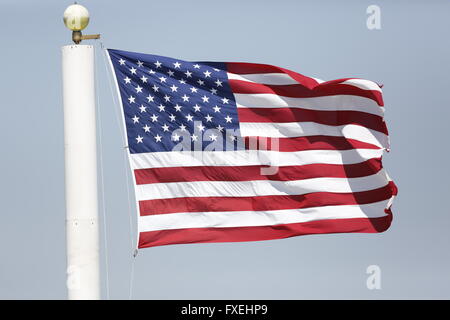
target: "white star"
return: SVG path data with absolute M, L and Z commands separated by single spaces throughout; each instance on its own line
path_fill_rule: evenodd
M 146 124 L 143 128 L 145 132 L 150 132 L 151 127 L 150 127 Z
M 173 62 L 174 68 L 180 68 L 181 66 L 182 65 L 178 62 L 175 62 L 174 64 Z
M 217 89 L 213 88 L 210 89 L 210 90 L 212 94 L 216 94 L 217 93 Z
M 223 127 L 220 125 L 219 124 L 216 128 L 220 131 L 218 132 L 222 132 L 224 128 L 225 127 Z
M 158 118 L 158 115 L 157 117 L 154 113 L 151 118 L 152 122 L 156 122 Z
M 182 123 L 179 127 L 181 131 L 186 131 L 186 126 L 183 124 Z
M 174 85 L 173 85 L 170 87 L 172 92 L 177 92 L 178 87 Z
M 184 79 L 180 79 L 179 82 L 182 84 L 186 84 L 186 81 Z
M 221 87 L 222 85 L 222 80 L 221 82 L 218 78 L 216 82 L 215 80 L 215 82 L 217 86 L 217 87 Z
M 174 135 L 173 133 L 172 140 L 175 141 L 179 141 L 180 137 L 179 135 L 175 133 Z
M 220 112 L 221 108 L 216 105 L 214 108 L 213 106 L 214 112 Z
M 231 123 L 232 121 L 232 119 L 228 114 L 226 118 L 225 116 L 225 119 L 227 123 Z
M 204 85 L 204 81 L 203 81 L 199 79 L 197 82 L 198 83 L 200 84 L 198 85 Z
M 147 99 L 149 103 L 152 102 L 154 102 L 154 96 L 151 96 L 149 93 L 148 97 L 145 98 Z
M 167 72 L 170 77 L 172 77 L 174 74 L 174 72 L 170 70 L 167 71 L 169 72 Z
M 155 138 L 156 142 L 161 142 L 162 137 L 161 136 L 160 137 L 158 133 L 154 138 Z
M 199 112 L 201 108 L 201 107 L 197 104 L 193 107 L 195 112 Z
M 229 136 L 229 138 L 231 141 L 235 141 L 236 139 L 236 137 L 234 136 Z
M 140 78 L 143 83 L 147 83 L 147 79 L 149 79 L 143 75 L 141 78 Z
M 131 79 L 129 77 L 125 77 L 127 78 L 124 78 L 125 83 L 127 84 L 131 83 Z
M 176 119 L 175 115 L 171 114 L 169 116 L 171 122 L 175 121 Z
M 159 77 L 159 78 L 162 84 L 164 82 L 165 83 L 166 82 L 166 78 L 164 77 Z
M 188 69 L 185 73 L 188 78 L 192 77 L 192 74 Z
M 221 99 L 223 103 L 224 104 L 228 104 L 229 103 L 229 99 L 225 98 Z
M 146 108 L 148 108 L 143 105 L 140 106 L 140 111 L 141 113 L 146 112 Z
M 128 98 L 130 104 L 133 103 L 135 103 L 135 97 L 131 96 Z
M 197 141 L 198 137 L 198 136 L 194 134 L 191 136 L 192 140 L 193 141 Z
M 166 124 L 165 123 L 162 127 L 163 131 L 165 132 L 169 131 L 169 126 Z
M 205 127 L 200 123 L 201 124 L 197 125 L 197 129 L 198 128 L 200 132 L 204 131 Z
M 211 122 L 213 118 L 213 117 L 208 114 L 205 118 L 207 122 Z
M 165 102 L 170 102 L 170 96 L 166 95 L 164 97 Z
M 143 136 L 142 138 L 139 134 L 137 138 L 136 136 L 137 143 L 143 143 Z
M 154 63 L 156 66 L 156 68 L 160 68 L 162 64 L 161 62 L 157 61 Z
M 194 66 L 195 69 L 199 69 L 200 67 L 200 65 L 196 64 Z
M 209 97 L 206 97 L 205 94 L 202 98 L 203 102 L 205 103 L 209 102 Z
M 219 70 L 221 69 L 214 68 L 213 70 L 217 72 L 221 71 Z
M 121 58 L 119 61 L 120 65 L 125 65 L 126 60 L 125 62 L 125 60 Z
M 143 62 L 142 62 L 138 60 L 137 63 L 138 67 L 142 67 L 143 66 Z
M 133 66 L 131 69 L 129 69 L 132 74 L 136 74 L 136 70 Z
M 138 85 L 135 89 L 137 93 L 141 93 L 143 88 Z
M 159 87 L 155 85 L 154 84 L 152 88 L 154 92 L 158 92 L 159 91 Z
M 193 119 L 193 116 L 189 114 L 186 116 L 187 121 L 191 121 L 192 123 Z
M 183 102 L 188 102 L 189 100 L 189 98 L 185 93 L 184 96 L 180 97 L 183 99 Z
M 180 107 L 177 103 L 174 107 L 176 111 L 181 112 L 181 105 Z
M 192 93 L 197 93 L 198 89 L 194 87 L 191 87 L 190 89 Z
M 153 74 L 157 73 L 153 70 L 151 68 L 148 72 L 150 73 L 148 74 Z
M 212 72 L 206 71 L 203 73 L 205 75 L 205 79 L 206 78 L 210 77 L 211 73 Z
M 136 116 L 136 115 L 132 118 L 133 122 L 134 123 L 138 123 L 139 121 L 139 117 Z
M 216 135 L 212 134 L 208 137 L 212 140 L 210 141 L 216 141 L 217 137 Z
M 158 106 L 160 112 L 165 111 L 165 106 L 161 104 Z

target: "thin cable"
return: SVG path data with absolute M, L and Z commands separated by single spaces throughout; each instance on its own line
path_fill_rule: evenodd
M 115 111 L 115 115 L 117 124 L 120 128 L 122 125 L 120 119 L 120 112 L 121 112 L 119 104 L 116 100 L 116 95 L 113 90 L 112 81 L 109 68 L 108 67 L 108 63 L 105 50 L 107 49 L 102 49 L 103 53 L 104 60 L 104 64 L 106 71 L 108 75 L 108 81 L 111 94 L 113 98 L 113 104 L 116 106 Z M 135 251 L 136 247 L 134 245 L 133 229 L 132 228 L 133 226 L 131 213 L 132 209 L 131 200 L 131 192 L 129 187 L 130 175 L 129 170 L 125 170 L 127 195 L 128 201 L 129 219 L 130 235 L 132 251 L 135 257 Z M 128 153 L 128 146 L 124 136 L 123 135 L 124 153 L 123 151 L 125 165 L 128 166 L 129 164 L 127 151 Z M 102 48 L 103 48 L 103 44 L 101 44 Z
M 95 88 L 97 99 L 97 123 L 99 130 L 98 139 L 100 147 L 99 157 L 100 175 L 101 193 L 102 215 L 104 234 L 105 257 L 106 279 L 106 296 L 107 300 L 110 300 L 109 271 L 108 246 L 107 228 L 106 213 L 104 182 L 103 154 L 102 133 L 103 132 L 101 122 L 101 111 L 99 93 L 98 73 L 98 69 L 97 65 L 98 61 L 97 54 L 95 53 Z
M 129 291 L 129 295 L 128 300 L 132 300 L 133 287 L 134 281 L 134 272 L 135 262 L 136 260 L 134 255 L 131 263 L 130 280 Z
M 135 258 L 137 254 L 137 241 L 136 246 L 134 245 L 133 228 L 132 212 L 131 197 L 130 186 L 129 188 L 130 175 L 129 171 L 131 168 L 128 170 L 125 170 L 126 186 L 128 204 L 129 222 L 129 229 L 131 248 L 133 255 L 130 274 L 129 293 L 129 300 L 131 300 L 133 291 L 134 273 Z M 112 81 L 112 75 L 110 74 L 110 70 L 108 66 L 108 59 L 106 56 L 106 50 L 103 46 L 103 43 L 101 43 L 101 48 L 102 48 L 104 64 L 108 79 L 109 86 L 111 95 L 113 98 L 113 103 L 115 106 L 115 116 L 117 125 L 120 127 L 122 126 L 120 119 L 120 105 L 116 99 L 116 94 L 114 93 Z M 123 153 L 124 157 L 124 161 L 127 167 L 129 165 L 128 152 L 128 148 L 126 139 L 123 135 L 124 151 Z

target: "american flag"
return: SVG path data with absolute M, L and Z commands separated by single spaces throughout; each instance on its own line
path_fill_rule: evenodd
M 283 238 L 307 234 L 357 232 L 383 232 L 390 226 L 392 215 L 390 208 L 397 189 L 383 168 L 381 158 L 389 143 L 387 130 L 383 117 L 384 111 L 381 87 L 369 80 L 349 78 L 324 82 L 283 68 L 264 64 L 216 62 L 192 62 L 161 56 L 107 49 L 115 77 L 125 125 L 130 165 L 133 173 L 138 211 L 139 248 L 182 243 L 251 241 Z

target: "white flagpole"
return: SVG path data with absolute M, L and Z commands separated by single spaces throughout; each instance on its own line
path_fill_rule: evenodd
M 62 46 L 62 64 L 63 86 L 65 162 L 66 227 L 67 243 L 67 277 L 68 299 L 75 300 L 100 299 L 99 242 L 97 179 L 97 165 L 95 99 L 94 46 L 81 44 Z M 68 8 L 65 13 L 66 26 L 74 30 L 73 35 L 74 42 L 79 43 L 82 38 L 75 42 L 75 37 L 81 37 L 81 30 L 87 25 L 89 18 L 86 8 L 74 4 Z M 72 28 L 77 22 L 78 17 L 84 27 L 78 25 L 78 30 Z M 85 10 L 84 15 L 80 15 L 79 7 Z M 66 19 L 67 12 L 70 19 Z
M 89 45 L 70 45 L 62 47 L 64 119 L 66 210 L 67 253 L 68 278 L 67 285 L 69 299 L 100 299 L 99 270 L 99 236 L 97 186 L 96 132 L 95 113 L 94 48 Z

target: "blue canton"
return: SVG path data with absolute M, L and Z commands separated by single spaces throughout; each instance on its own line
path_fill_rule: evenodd
M 228 81 L 225 63 L 209 62 L 190 62 L 161 56 L 144 54 L 108 49 L 118 84 L 122 103 L 128 140 L 128 146 L 131 153 L 158 152 L 177 150 L 235 150 L 239 148 L 238 137 L 239 122 L 236 103 Z

